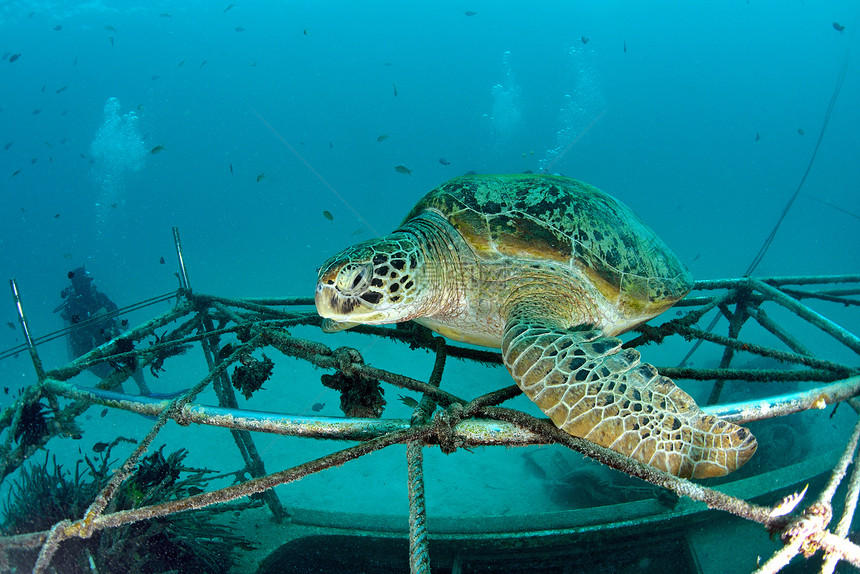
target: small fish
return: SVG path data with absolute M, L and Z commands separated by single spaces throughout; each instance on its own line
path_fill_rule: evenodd
M 165 264 L 165 260 L 164 257 L 160 257 L 159 263 L 163 265 Z
M 60 217 L 62 215 L 58 213 L 54 215 L 55 220 L 56 219 Z
M 55 93 L 59 94 L 65 91 L 68 87 L 69 86 L 65 85 L 55 90 Z
M 112 49 L 114 46 L 114 38 L 112 35 L 108 35 L 108 38 L 110 42 Z M 157 78 L 152 78 L 155 79 Z
M 333 216 L 330 211 L 324 210 L 322 213 L 325 218 L 330 221 L 332 221 L 333 220 Z
M 398 165 L 393 169 L 399 173 L 406 175 L 410 175 L 411 177 L 412 170 L 402 165 Z
M 801 128 L 798 128 L 797 131 L 798 134 L 802 136 L 805 135 L 805 131 Z
M 755 140 L 753 140 L 757 143 L 759 142 L 761 138 L 759 133 L 756 133 Z
M 16 328 L 15 324 L 12 322 L 7 322 L 6 324 L 10 329 L 15 330 Z
M 256 180 L 257 183 L 261 182 L 265 177 L 265 173 L 261 173 L 257 175 Z
M 165 151 L 166 148 L 162 145 L 157 145 L 150 150 L 150 154 L 154 155 L 159 153 L 163 151 Z
M 223 13 L 225 13 L 231 9 L 235 7 L 235 4 L 230 3 L 222 12 Z
M 439 160 L 438 160 L 441 165 L 446 166 L 450 165 L 450 161 L 444 158 L 439 158 Z
M 318 403 L 320 402 L 313 404 L 311 408 L 314 412 L 319 412 L 325 407 L 325 403 Z
M 116 209 L 118 207 L 118 203 L 111 203 L 109 207 L 112 209 Z
M 382 142 L 383 141 L 389 137 L 389 135 L 390 134 L 386 133 L 378 136 L 376 141 L 378 142 Z
M 8 395 L 9 394 L 10 388 L 8 387 L 4 387 L 4 394 Z
M 16 53 L 9 56 L 8 60 L 10 63 L 14 62 L 19 59 L 21 55 L 20 53 Z
M 205 66 L 207 64 L 208 60 L 209 59 L 204 59 L 201 63 L 199 67 L 201 68 Z
M 62 25 L 57 25 L 52 29 L 55 31 L 61 31 L 62 29 Z
M 411 408 L 416 408 L 420 403 L 415 399 L 409 396 L 399 395 L 398 398 L 403 404 Z
M 393 90 L 395 98 L 396 96 L 397 98 L 398 93 L 396 85 L 392 82 Z
M 833 28 L 837 31 L 841 33 L 845 30 L 845 26 L 837 22 L 833 22 Z
M 626 39 L 623 43 L 623 52 L 625 53 L 627 52 Z
M 159 17 L 164 18 L 171 18 L 172 16 L 171 14 L 167 13 L 161 13 L 159 16 Z
M 245 28 L 241 26 L 238 26 L 233 29 L 237 32 L 244 32 L 245 30 Z
M 222 361 L 228 357 L 233 351 L 233 346 L 231 343 L 227 343 L 218 351 L 217 355 L 218 359 Z
M 307 36 L 308 35 L 308 31 L 307 29 L 303 29 L 303 35 Z
M 181 67 L 185 64 L 185 60 L 182 60 L 177 64 L 176 69 L 180 68 Z
M 103 419 L 108 413 L 108 410 L 109 409 L 105 408 L 101 411 L 100 415 Z
M 103 452 L 109 445 L 109 443 L 103 442 L 98 442 L 93 445 L 92 450 L 97 453 Z
M 195 495 L 203 493 L 204 491 L 203 489 L 199 487 L 192 486 L 187 489 L 187 490 L 190 495 Z
M 769 517 L 772 518 L 786 515 L 792 512 L 794 509 L 800 502 L 804 496 L 808 488 L 808 483 L 800 493 L 796 492 L 783 498 L 769 513 Z
M 38 158 L 31 158 L 30 163 L 33 164 L 37 163 L 38 162 Z
M 73 271 L 69 271 L 67 274 L 67 278 L 69 279 L 73 279 L 75 276 L 75 272 Z
M 351 236 L 356 236 L 361 234 L 364 233 L 365 230 L 362 228 L 361 228 L 354 230 L 351 234 Z
M 123 327 L 127 327 L 129 323 L 128 319 L 123 319 L 121 322 L 121 326 Z
M 477 12 L 473 11 L 465 11 L 465 13 L 464 14 L 469 17 L 476 15 L 477 15 Z
M 589 38 L 584 36 L 581 36 L 581 40 L 583 44 L 587 44 L 589 42 Z
M 46 89 L 46 85 L 43 85 L 41 89 L 41 92 L 44 93 Z
M 70 259 L 74 256 L 70 253 L 64 253 L 63 256 L 63 258 L 68 259 Z
M 11 175 L 11 177 L 14 177 L 18 175 L 23 170 L 19 169 L 17 170 L 15 170 Z
M 42 110 L 39 108 L 34 108 L 32 112 L 33 115 L 37 115 L 41 113 Z
M 151 77 L 152 80 L 154 81 L 159 79 L 160 77 L 161 76 L 157 74 L 153 74 Z
M 9 150 L 14 143 L 15 142 L 9 142 L 4 145 L 4 150 Z
M 116 32 L 117 30 L 113 26 L 109 25 L 105 25 L 103 28 L 107 31 L 112 32 Z

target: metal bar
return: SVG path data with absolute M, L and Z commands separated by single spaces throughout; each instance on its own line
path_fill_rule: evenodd
M 188 403 L 175 416 L 185 424 L 192 423 L 307 438 L 355 441 L 368 439 L 409 428 L 410 421 L 403 419 L 367 419 L 289 415 L 282 413 L 228 408 Z M 806 391 L 746 402 L 702 407 L 705 413 L 736 423 L 742 423 L 776 417 L 813 409 L 822 409 L 860 394 L 860 376 L 855 376 L 838 382 Z M 46 391 L 65 397 L 157 417 L 169 403 L 168 401 L 75 385 L 48 378 L 44 384 Z M 547 439 L 501 421 L 484 419 L 465 419 L 454 427 L 454 439 L 475 446 L 499 445 L 518 446 L 548 443 Z
M 184 289 L 190 293 L 191 289 L 184 260 L 178 227 L 172 227 L 173 236 L 180 268 L 180 278 Z
M 408 441 L 407 446 L 408 489 L 409 503 L 409 551 L 410 573 L 415 574 L 430 574 L 429 547 L 426 526 L 426 516 L 423 475 L 423 445 L 417 441 Z
M 860 463 L 860 450 L 855 455 L 854 465 L 848 486 L 848 492 L 846 496 L 843 513 L 834 531 L 834 535 L 844 539 L 848 536 L 852 520 L 857 506 L 858 498 L 858 490 L 860 490 L 860 469 L 857 464 Z M 823 566 L 821 570 L 822 574 L 832 574 L 839 560 L 838 556 L 834 554 L 826 554 Z
M 248 431 L 230 428 L 231 434 L 249 473 L 255 478 L 267 475 L 265 466 L 260 456 L 252 437 Z M 237 403 L 226 369 L 215 378 L 213 386 L 221 406 L 236 408 Z M 281 523 L 288 515 L 275 491 L 272 489 L 265 491 L 262 495 L 276 522 Z M 212 342 L 208 337 L 201 340 L 207 365 L 210 371 L 216 366 L 212 349 Z M 211 318 L 207 314 L 201 322 L 201 330 L 205 333 L 214 330 Z
M 751 284 L 756 290 L 769 297 L 775 302 L 783 306 L 835 338 L 860 355 L 860 338 L 837 324 L 785 294 L 773 286 L 758 280 L 752 279 Z
M 24 311 L 16 280 L 14 278 L 9 280 L 20 324 L 25 337 L 30 356 L 37 374 L 38 380 L 41 382 L 47 377 L 41 360 L 36 349 L 28 324 Z
M 737 341 L 742 327 L 749 316 L 747 309 L 746 301 L 749 296 L 749 290 L 737 291 L 738 299 L 735 305 L 735 311 L 733 314 L 725 305 L 720 305 L 720 309 L 729 322 L 728 338 Z M 714 383 L 709 397 L 707 401 L 709 405 L 717 404 L 725 382 L 725 379 L 717 379 Z M 725 346 L 719 367 L 722 370 L 730 367 L 734 353 L 734 349 L 730 346 Z
M 753 278 L 749 277 L 733 278 L 698 280 L 694 282 L 694 290 L 730 289 L 741 286 L 748 285 L 750 281 L 763 281 L 770 285 L 776 286 L 787 285 L 827 284 L 838 283 L 853 283 L 860 282 L 860 275 L 853 275 L 813 276 L 794 276 L 772 277 Z
M 773 320 L 760 308 L 753 308 L 749 310 L 753 318 L 764 328 L 775 336 L 796 353 L 810 357 L 812 353 L 807 349 L 789 333 Z

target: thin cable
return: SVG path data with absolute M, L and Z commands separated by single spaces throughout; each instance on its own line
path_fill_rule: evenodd
M 88 319 L 34 339 L 32 340 L 36 346 L 52 341 L 65 335 L 84 328 L 88 327 L 93 323 L 116 317 L 177 297 L 176 292 L 171 292 L 148 299 L 117 309 L 117 310 L 95 318 Z M 22 344 L 15 347 L 0 352 L 0 360 L 6 359 L 19 353 L 27 348 L 27 344 Z
M 835 88 L 827 107 L 822 127 L 809 162 L 798 186 L 784 208 L 781 215 L 774 227 L 743 276 L 748 276 L 758 267 L 773 241 L 776 235 L 778 230 L 800 192 L 810 172 L 829 123 L 832 111 L 842 87 L 849 61 L 850 47 L 846 53 Z
M 835 88 L 828 104 L 821 129 L 808 165 L 798 186 L 784 208 L 776 224 L 744 274 L 747 278 L 758 267 L 773 241 L 779 228 L 799 194 L 810 172 L 827 128 L 833 108 L 838 98 L 845 77 L 850 55 L 850 44 L 845 56 Z M 684 367 L 702 343 L 702 339 L 698 339 L 678 365 Z M 723 315 L 718 313 L 704 331 L 710 333 Z

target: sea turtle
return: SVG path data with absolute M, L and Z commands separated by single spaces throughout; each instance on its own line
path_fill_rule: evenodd
M 559 176 L 526 174 L 518 175 L 472 175 L 451 179 L 422 198 L 393 233 L 352 246 L 326 261 L 319 270 L 314 302 L 328 332 L 363 324 L 383 324 L 413 320 L 451 339 L 500 349 L 506 367 L 518 385 L 560 429 L 675 475 L 700 478 L 724 475 L 742 466 L 755 452 L 756 440 L 747 429 L 703 413 L 691 397 L 649 364 L 640 362 L 639 351 L 624 348 L 616 336 L 668 309 L 692 289 L 691 275 L 670 250 L 627 206 L 589 184 Z

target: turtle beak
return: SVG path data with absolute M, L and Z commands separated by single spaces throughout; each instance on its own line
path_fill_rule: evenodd
M 355 308 L 358 304 L 355 298 L 343 297 L 334 286 L 325 282 L 321 279 L 317 285 L 315 293 L 315 305 L 318 313 L 321 317 L 338 320 L 349 315 Z

